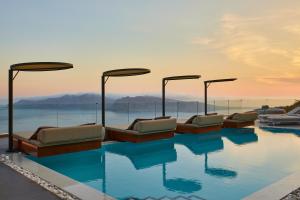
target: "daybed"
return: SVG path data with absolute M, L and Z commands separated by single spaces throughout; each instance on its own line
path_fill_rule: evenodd
M 260 109 L 258 109 L 254 110 L 259 114 L 257 115 L 274 114 L 286 114 L 286 112 L 284 108 L 276 107 L 270 107 L 267 105 L 262 106 Z
M 243 113 L 235 113 L 231 115 L 225 119 L 223 124 L 223 128 L 241 128 L 249 126 L 253 126 L 257 117 L 257 113 L 255 112 L 247 112 Z
M 208 115 L 204 116 L 200 115 L 196 115 L 192 117 L 184 123 L 177 123 L 176 133 L 190 133 L 195 134 L 204 133 L 212 131 L 217 131 L 221 129 L 224 120 L 224 116 L 222 115 Z
M 99 148 L 101 147 L 101 142 L 104 138 L 105 134 L 104 128 L 100 125 L 81 125 L 83 126 L 64 127 L 60 128 L 54 127 L 43 127 L 39 128 L 36 132 L 20 132 L 14 133 L 13 137 L 14 141 L 14 147 L 18 150 L 38 157 L 54 155 L 58 154 L 74 152 Z
M 300 107 L 296 107 L 296 108 L 292 110 L 286 114 L 274 115 L 259 115 L 259 119 L 260 123 L 264 123 L 270 125 L 296 125 L 300 124 Z
M 110 140 L 122 141 L 133 142 L 135 143 L 148 141 L 155 140 L 170 138 L 174 136 L 174 134 L 176 127 L 176 120 L 175 118 L 171 118 L 169 119 L 138 119 L 133 122 L 127 129 L 124 127 L 106 127 L 107 139 Z

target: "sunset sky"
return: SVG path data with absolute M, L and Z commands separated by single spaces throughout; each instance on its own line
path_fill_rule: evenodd
M 228 97 L 300 97 L 300 0 L 209 0 L 205 1 L 195 0 L 114 0 L 109 1 L 95 0 L 53 0 L 49 1 L 33 0 L 20 1 L 16 0 L 0 0 L 0 98 L 7 98 L 8 67 L 12 64 L 22 62 L 45 61 L 58 61 L 74 63 L 74 69 L 56 72 L 36 73 L 20 73 L 15 81 L 15 96 L 38 96 L 67 93 L 90 92 L 100 92 L 100 79 L 102 71 L 126 67 L 145 67 L 151 69 L 152 73 L 144 76 L 113 79 L 109 80 L 107 87 L 108 93 L 137 94 L 160 94 L 162 77 L 174 75 L 201 74 L 202 78 L 197 81 L 193 80 L 177 82 L 173 82 L 168 85 L 168 93 L 203 97 L 203 81 L 209 79 L 237 77 L 239 81 L 223 84 L 215 84 L 209 91 L 211 96 Z

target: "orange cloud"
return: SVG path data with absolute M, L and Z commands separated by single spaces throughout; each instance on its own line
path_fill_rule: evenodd
M 292 67 L 300 67 L 300 53 L 299 49 L 300 41 L 299 42 L 300 27 L 298 23 L 300 20 L 300 10 L 284 10 L 282 11 L 274 11 L 264 16 L 252 17 L 245 17 L 233 14 L 225 14 L 220 20 L 220 26 L 219 28 L 212 37 L 197 37 L 192 40 L 192 44 L 203 45 L 218 50 L 221 52 L 230 60 L 243 65 L 274 72 L 281 72 L 284 66 L 287 70 L 296 70 Z

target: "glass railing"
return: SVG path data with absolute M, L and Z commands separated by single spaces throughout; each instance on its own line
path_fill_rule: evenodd
M 78 103 L 74 104 L 66 104 L 38 105 L 14 106 L 14 131 L 34 131 L 37 127 L 44 126 L 53 126 L 58 127 L 78 125 L 89 123 L 96 123 L 101 124 L 101 105 L 97 102 L 89 104 L 82 104 Z M 152 118 L 161 116 L 162 110 L 161 102 L 129 102 L 125 103 L 110 103 L 106 104 L 106 125 L 122 124 L 127 125 L 137 118 Z M 226 115 L 239 112 L 249 111 L 261 107 L 262 105 L 277 106 L 281 106 L 290 105 L 296 101 L 292 99 L 260 99 L 246 100 L 243 99 L 239 100 L 208 100 L 208 112 L 210 113 L 214 112 Z M 166 102 L 166 115 L 174 117 L 180 120 L 184 120 L 196 114 L 204 114 L 204 103 L 195 101 L 186 102 L 180 101 Z M 0 133 L 6 133 L 8 128 L 7 110 L 7 106 L 0 106 Z

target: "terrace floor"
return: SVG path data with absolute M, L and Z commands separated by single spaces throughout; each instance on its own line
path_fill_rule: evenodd
M 1 163 L 0 164 L 0 199 L 11 200 L 42 200 L 40 199 L 47 200 L 59 200 L 60 198 L 46 190 L 32 181 L 28 179 L 24 176 L 15 171 L 9 167 Z M 7 138 L 0 138 L 0 154 L 5 153 L 6 149 L 7 149 Z

